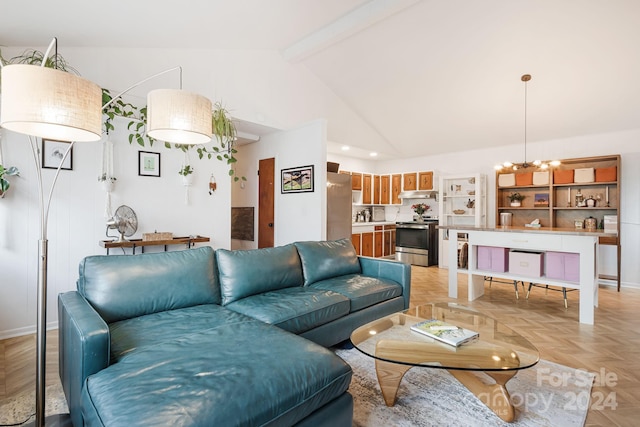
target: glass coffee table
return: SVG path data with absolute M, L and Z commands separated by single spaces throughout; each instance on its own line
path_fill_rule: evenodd
M 454 303 L 434 303 L 419 306 L 375 320 L 356 329 L 351 336 L 351 341 L 358 350 L 375 359 L 377 378 L 386 404 L 391 407 L 395 404 L 398 387 L 405 373 L 413 367 L 421 367 L 446 369 L 504 421 L 510 422 L 514 420 L 515 412 L 505 385 L 519 370 L 533 367 L 539 360 L 539 352 L 529 341 L 505 325 L 473 309 Z M 412 325 L 427 319 L 434 319 L 480 333 L 477 339 L 457 347 L 440 342 L 410 329 Z M 479 378 L 479 374 L 490 377 L 490 383 Z

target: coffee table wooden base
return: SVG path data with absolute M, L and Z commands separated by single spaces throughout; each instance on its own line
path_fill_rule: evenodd
M 513 370 L 505 371 L 481 371 L 477 372 L 458 370 L 448 370 L 455 378 L 467 388 L 499 417 L 506 422 L 512 422 L 515 417 L 515 410 L 510 401 L 510 397 L 505 385 L 513 377 L 517 371 Z M 387 406 L 393 406 L 396 401 L 398 388 L 403 377 L 407 371 L 414 366 L 388 362 L 375 359 L 376 373 L 383 397 Z M 495 380 L 495 384 L 486 384 L 477 377 L 477 373 L 484 373 Z

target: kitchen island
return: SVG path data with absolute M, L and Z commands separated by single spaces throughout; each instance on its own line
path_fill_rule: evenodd
M 458 273 L 466 273 L 468 277 L 468 301 L 475 300 L 484 294 L 484 277 L 489 276 L 497 278 L 549 285 L 580 290 L 579 322 L 587 324 L 594 324 L 594 309 L 598 304 L 598 241 L 601 236 L 615 236 L 615 234 L 605 233 L 601 230 L 591 231 L 567 228 L 491 227 L 451 226 L 439 226 L 440 229 L 448 230 L 449 241 L 457 241 L 459 235 L 463 234 L 467 236 L 467 268 L 458 268 L 455 262 L 449 262 L 449 297 L 458 298 Z M 542 265 L 522 273 L 520 266 L 509 265 L 502 268 L 488 269 L 482 264 L 479 269 L 478 248 L 497 248 L 507 251 L 510 258 L 514 253 L 537 256 Z M 544 261 L 550 254 L 577 256 L 576 274 L 580 274 L 578 280 L 552 278 L 548 277 Z M 458 260 L 458 245 L 449 243 L 449 260 Z

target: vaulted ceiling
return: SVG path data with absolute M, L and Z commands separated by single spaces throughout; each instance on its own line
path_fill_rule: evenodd
M 410 157 L 518 143 L 524 139 L 524 86 L 520 75 L 527 73 L 533 76 L 527 87 L 527 141 L 546 140 L 640 128 L 640 2 L 636 0 L 193 0 L 181 3 L 170 0 L 142 0 L 102 3 L 79 0 L 36 1 L 32 0 L 3 0 L 0 6 L 0 44 L 6 46 L 43 46 L 54 34 L 68 46 L 208 48 L 215 49 L 266 49 L 279 51 L 287 62 L 305 65 L 371 129 L 375 137 L 359 144 L 362 152 L 377 151 L 384 157 Z M 331 151 L 349 142 L 349 123 L 335 120 L 327 125 Z

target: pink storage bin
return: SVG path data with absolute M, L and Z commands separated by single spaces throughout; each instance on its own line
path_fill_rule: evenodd
M 516 274 L 528 277 L 542 277 L 544 270 L 543 254 L 535 252 L 515 251 L 511 251 L 509 254 L 509 273 Z
M 478 270 L 498 272 L 506 272 L 508 268 L 508 259 L 509 249 L 507 248 L 500 247 L 478 246 L 477 251 L 477 266 Z
M 554 279 L 563 280 L 574 282 L 579 282 L 579 254 L 575 253 L 557 252 L 547 252 L 545 261 L 546 269 L 546 277 Z

